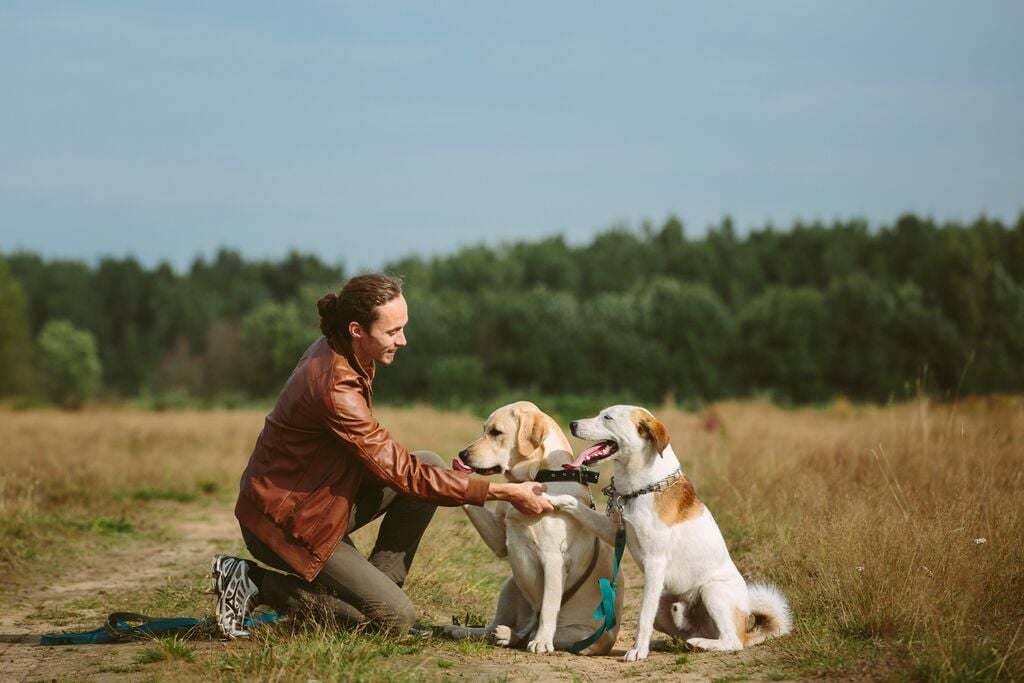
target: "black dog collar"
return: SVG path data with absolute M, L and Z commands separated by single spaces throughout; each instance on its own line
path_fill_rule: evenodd
M 534 481 L 539 483 L 571 481 L 583 484 L 594 484 L 598 483 L 599 477 L 599 471 L 582 468 L 572 470 L 539 470 L 536 475 Z

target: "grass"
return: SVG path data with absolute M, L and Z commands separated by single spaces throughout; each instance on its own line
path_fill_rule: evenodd
M 187 642 L 174 637 L 156 639 L 152 645 L 142 650 L 135 658 L 135 663 L 144 664 L 172 660 L 177 660 L 190 663 L 195 660 L 193 647 Z
M 776 582 L 790 598 L 796 617 L 793 634 L 758 648 L 767 661 L 754 667 L 728 658 L 718 660 L 729 679 L 834 676 L 912 680 L 994 681 L 1024 679 L 1024 509 L 1018 501 L 1024 482 L 1024 400 L 998 396 L 939 405 L 926 399 L 884 407 L 839 403 L 825 408 L 780 410 L 764 402 L 725 402 L 695 413 L 656 409 L 698 493 L 718 519 L 740 570 L 750 579 Z M 262 411 L 94 411 L 73 414 L 46 411 L 0 412 L 0 544 L 0 585 L 15 586 L 56 554 L 71 559 L 114 545 L 161 538 L 162 523 L 182 510 L 231 505 L 236 483 L 263 418 Z M 140 656 L 161 658 L 120 667 L 159 667 L 159 677 L 240 679 L 437 680 L 495 658 L 490 646 L 478 643 L 393 639 L 308 624 L 266 628 L 251 642 L 221 646 L 152 644 Z M 493 557 L 458 511 L 441 511 L 427 533 L 406 587 L 424 622 L 487 621 L 508 563 Z M 403 443 L 451 457 L 479 433 L 479 418 L 418 408 L 377 410 L 380 418 Z M 121 596 L 134 610 L 155 614 L 202 614 L 210 610 L 206 577 L 193 566 L 169 566 L 161 587 Z M 669 654 L 669 671 L 692 671 L 714 656 L 676 651 Z M 90 601 L 39 612 L 41 618 L 72 620 Z M 368 550 L 376 530 L 374 524 L 355 535 L 358 547 Z M 628 584 L 630 594 L 640 591 L 635 567 Z M 508 676 L 496 668 L 483 679 Z

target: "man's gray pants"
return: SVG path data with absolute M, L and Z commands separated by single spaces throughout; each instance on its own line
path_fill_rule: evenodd
M 325 616 L 341 625 L 366 625 L 372 629 L 405 634 L 415 622 L 415 607 L 401 589 L 422 536 L 436 509 L 434 505 L 405 496 L 382 484 L 364 482 L 351 509 L 348 526 L 343 540 L 312 581 L 308 582 L 293 574 L 287 564 L 243 526 L 242 536 L 249 551 L 258 561 L 287 573 L 271 571 L 256 572 L 260 602 L 283 614 Z M 365 559 L 348 535 L 382 515 L 384 515 L 373 551 Z M 413 454 L 426 464 L 448 467 L 434 452 L 418 451 Z

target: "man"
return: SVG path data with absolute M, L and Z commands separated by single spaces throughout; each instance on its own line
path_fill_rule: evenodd
M 299 614 L 318 609 L 332 615 L 341 624 L 364 624 L 375 629 L 404 634 L 414 626 L 415 609 L 401 588 L 421 537 L 437 506 L 481 505 L 487 500 L 506 500 L 522 512 L 536 514 L 553 509 L 541 494 L 545 487 L 535 483 L 491 483 L 448 469 L 437 455 L 427 452 L 411 453 L 395 441 L 372 415 L 372 383 L 377 362 L 388 366 L 406 343 L 407 308 L 399 280 L 379 273 L 354 277 L 336 294 L 330 293 L 318 302 L 323 335 L 306 350 L 267 417 L 243 476 L 235 511 L 246 546 L 255 558 L 279 572 L 236 557 L 216 555 L 212 566 L 218 628 L 229 638 L 248 637 L 244 621 L 257 604 L 267 604 L 280 613 Z M 376 545 L 367 560 L 353 547 L 348 534 L 384 514 Z

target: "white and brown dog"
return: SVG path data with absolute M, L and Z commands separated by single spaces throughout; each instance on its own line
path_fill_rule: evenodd
M 450 637 L 489 638 L 501 646 L 526 646 L 530 652 L 541 653 L 564 650 L 594 633 L 602 623 L 592 616 L 601 599 L 598 577 L 611 577 L 614 553 L 571 514 L 557 511 L 532 516 L 519 512 L 507 502 L 500 502 L 493 508 L 462 506 L 487 545 L 499 557 L 508 556 L 513 574 L 501 588 L 493 621 L 483 629 L 448 627 Z M 570 444 L 558 425 L 535 405 L 524 401 L 498 408 L 484 423 L 482 436 L 464 449 L 452 464 L 454 469 L 485 474 L 502 473 L 509 482 L 542 481 L 560 501 L 572 500 L 586 510 L 592 502 L 586 482 L 596 483 L 596 473 L 564 468 L 574 460 Z M 581 652 L 587 655 L 602 655 L 611 650 L 617 634 L 618 626 L 603 633 L 596 642 Z M 621 609 L 622 591 L 618 591 L 616 609 Z
M 575 437 L 599 443 L 583 451 L 569 467 L 606 462 L 615 462 L 607 516 L 580 504 L 575 497 L 546 494 L 555 507 L 571 512 L 610 545 L 621 523 L 625 527 L 627 546 L 645 575 L 635 646 L 624 654 L 625 662 L 647 658 L 653 629 L 684 639 L 694 648 L 706 650 L 737 650 L 789 632 L 792 618 L 785 596 L 772 585 L 747 584 L 732 560 L 713 515 L 697 497 L 693 485 L 682 472 L 664 426 L 642 407 L 619 405 L 603 409 L 596 417 L 572 422 L 569 427 Z

